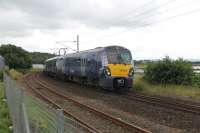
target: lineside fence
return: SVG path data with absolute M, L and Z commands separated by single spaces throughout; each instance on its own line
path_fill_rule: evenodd
M 77 123 L 72 119 L 64 116 L 62 110 L 58 110 L 51 107 L 42 101 L 24 92 L 21 86 L 20 86 L 5 73 L 4 74 L 4 83 L 7 100 L 11 118 L 12 119 L 13 127 L 13 132 L 16 133 L 69 133 L 77 133 L 84 132 L 80 127 L 78 123 Z

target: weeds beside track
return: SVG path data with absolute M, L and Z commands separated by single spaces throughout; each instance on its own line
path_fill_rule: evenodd
M 143 93 L 133 92 L 129 93 L 125 96 L 125 97 L 129 99 L 138 100 L 136 101 L 144 102 L 150 104 L 157 105 L 163 107 L 172 109 L 182 111 L 189 113 L 191 113 L 195 114 L 200 115 L 200 103 L 199 105 L 190 103 L 187 103 L 186 101 L 168 98 L 161 97 L 148 95 Z
M 41 86 L 41 88 L 45 88 L 45 89 L 53 94 L 54 94 L 64 99 L 65 100 L 69 101 L 76 105 L 77 106 L 78 106 L 85 109 L 86 110 L 96 115 L 97 115 L 102 118 L 108 120 L 106 121 L 110 121 L 114 124 L 123 128 L 132 132 L 143 133 L 149 133 L 151 132 L 144 129 L 134 125 L 126 122 L 122 120 L 120 120 L 114 117 L 103 112 L 97 110 L 87 105 L 80 103 L 80 102 L 73 99 L 63 94 L 56 91 L 51 87 L 40 80 L 37 79 L 39 79 L 38 75 L 34 75 L 36 76 L 31 79 L 32 81 L 33 79 L 35 83 Z

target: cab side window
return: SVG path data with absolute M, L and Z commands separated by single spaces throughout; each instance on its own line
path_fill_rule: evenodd
M 102 66 L 107 66 L 108 62 L 107 56 L 105 52 L 102 52 L 101 56 Z

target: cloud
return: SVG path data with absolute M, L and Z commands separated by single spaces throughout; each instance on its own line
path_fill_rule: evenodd
M 123 2 L 120 0 L 61 0 L 16 0 L 0 0 L 0 9 L 1 13 L 0 20 L 0 35 L 2 36 L 9 37 L 24 36 L 32 34 L 32 31 L 35 30 L 54 32 L 56 30 L 63 29 L 77 28 L 83 25 L 87 27 L 91 27 L 99 29 L 103 29 L 113 27 L 125 27 L 125 28 L 141 26 L 147 22 L 142 19 L 146 16 L 138 17 L 137 13 L 140 13 L 149 8 L 153 5 L 152 0 L 143 0 L 139 1 L 135 0 L 126 0 L 126 2 Z

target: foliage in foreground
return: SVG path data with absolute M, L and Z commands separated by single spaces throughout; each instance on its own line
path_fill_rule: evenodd
M 17 80 L 19 79 L 24 75 L 18 71 L 14 69 L 9 70 L 8 72 L 12 79 Z
M 3 74 L 4 70 L 2 69 L 0 69 L 0 81 L 3 81 Z
M 26 51 L 20 47 L 18 47 L 14 45 L 9 44 L 7 45 L 1 45 L 0 48 L 0 54 L 5 58 L 5 62 L 9 67 L 10 68 L 30 68 L 32 64 L 32 62 L 30 54 Z
M 145 69 L 144 78 L 146 80 L 149 82 L 153 83 L 168 84 L 187 85 L 191 85 L 193 82 L 193 78 L 194 74 L 193 73 L 192 64 L 189 62 L 182 59 L 181 58 L 177 60 L 173 60 L 168 57 L 167 57 L 162 60 L 161 61 L 148 63 Z
M 3 84 L 4 83 L 0 82 L 0 133 L 8 133 L 12 131 L 9 129 L 9 127 L 11 124 L 11 122 L 9 116 L 9 112 L 7 104 L 5 100 L 5 98 L 3 88 Z
M 59 112 L 55 113 L 56 110 L 52 109 L 49 105 L 38 99 L 34 97 L 30 96 L 25 96 L 26 105 L 27 113 L 31 129 L 32 132 L 38 132 L 53 133 L 58 132 L 59 124 L 61 122 L 58 118 L 60 117 L 58 113 Z M 72 120 L 67 117 L 63 117 L 64 123 L 67 124 L 65 123 L 71 124 Z M 74 130 L 70 128 L 68 128 L 69 133 L 70 132 L 73 132 Z
M 45 104 L 41 101 L 36 98 L 30 96 L 25 98 L 26 102 L 27 113 L 30 124 L 31 129 L 33 132 L 37 132 L 42 131 L 50 133 L 56 132 L 54 128 L 55 124 L 54 125 L 55 120 L 55 116 L 50 112 L 50 108 L 48 111 L 48 108 L 46 104 Z

